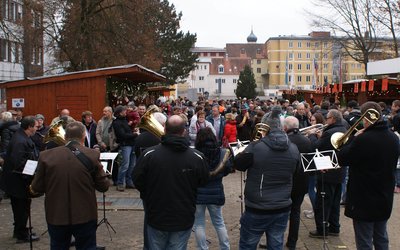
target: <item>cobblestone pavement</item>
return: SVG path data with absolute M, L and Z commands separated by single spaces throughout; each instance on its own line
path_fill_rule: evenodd
M 110 189 L 106 194 L 106 217 L 117 233 L 115 235 L 110 228 L 110 234 L 105 224 L 103 224 L 98 228 L 97 235 L 98 245 L 106 246 L 106 249 L 142 249 L 143 243 L 142 231 L 143 229 L 143 211 L 141 208 L 138 191 L 130 189 L 123 192 L 116 191 L 114 187 L 110 187 Z M 224 179 L 226 202 L 223 211 L 226 225 L 230 239 L 231 245 L 231 249 L 238 249 L 240 229 L 239 219 L 241 214 L 241 209 L 239 196 L 241 192 L 241 176 L 240 171 L 230 175 Z M 15 244 L 15 239 L 12 238 L 13 221 L 10 200 L 3 200 L 0 204 L 0 250 L 8 249 L 23 250 L 29 249 L 29 244 Z M 37 234 L 42 234 L 40 241 L 33 243 L 33 249 L 49 249 L 49 237 L 47 233 L 43 207 L 44 197 L 33 199 L 32 206 L 32 222 L 34 230 Z M 341 232 L 339 237 L 328 237 L 327 244 L 329 249 L 355 249 L 354 237 L 351 220 L 343 215 L 343 207 L 340 221 L 341 221 Z M 314 220 L 305 218 L 302 213 L 297 249 L 308 249 L 312 250 L 322 249 L 323 245 L 323 239 L 308 238 L 308 232 L 315 229 Z M 400 215 L 399 206 L 400 200 L 399 195 L 395 195 L 395 202 L 391 219 L 389 221 L 388 229 L 390 240 L 390 249 L 400 249 L 400 238 L 396 236 L 396 232 L 399 232 L 399 221 Z M 210 242 L 209 249 L 218 249 L 218 239 L 208 217 L 207 218 L 207 235 Z M 194 237 L 192 233 L 189 244 L 189 249 L 196 249 Z M 308 198 L 305 198 L 302 209 L 310 209 L 310 204 Z M 102 204 L 100 201 L 99 206 L 99 222 L 103 217 Z M 102 196 L 99 192 L 97 200 L 102 201 Z

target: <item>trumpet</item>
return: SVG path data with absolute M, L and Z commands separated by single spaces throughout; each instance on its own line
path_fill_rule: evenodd
M 319 132 L 326 128 L 329 125 L 325 124 L 325 125 L 320 123 L 318 124 L 317 124 L 302 128 L 303 129 L 299 129 L 299 132 L 303 135 L 314 134 Z
M 380 118 L 380 113 L 376 110 L 371 108 L 371 109 L 366 110 L 361 116 L 345 133 L 339 132 L 334 133 L 331 137 L 331 143 L 333 147 L 337 150 L 341 150 L 339 149 L 347 142 L 354 130 L 358 131 L 357 126 L 365 119 L 371 124 L 373 124 L 379 120 Z

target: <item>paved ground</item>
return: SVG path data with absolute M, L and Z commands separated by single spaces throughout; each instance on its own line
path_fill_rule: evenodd
M 106 193 L 106 215 L 110 224 L 114 227 L 116 234 L 112 231 L 108 232 L 107 228 L 104 224 L 99 227 L 97 232 L 98 240 L 98 244 L 105 246 L 109 249 L 141 249 L 143 244 L 142 233 L 143 212 L 141 206 L 141 202 L 139 198 L 139 193 L 135 190 L 128 190 L 124 192 L 116 192 L 114 186 Z M 223 211 L 226 224 L 231 244 L 231 249 L 238 249 L 239 235 L 240 227 L 239 220 L 241 212 L 239 196 L 241 191 L 241 178 L 240 171 L 229 176 L 224 179 L 226 198 L 226 204 Z M 12 238 L 12 213 L 9 200 L 3 200 L 0 204 L 0 250 L 11 249 L 22 250 L 29 249 L 29 244 L 15 244 L 15 239 Z M 34 230 L 37 234 L 43 234 L 40 241 L 34 243 L 34 249 L 49 249 L 49 237 L 46 231 L 46 226 L 43 206 L 44 198 L 33 199 L 32 208 L 32 222 Z M 351 220 L 343 216 L 343 209 L 342 207 L 341 224 L 341 233 L 339 237 L 330 237 L 327 241 L 328 249 L 355 249 L 354 236 L 352 228 Z M 308 231 L 315 229 L 314 220 L 305 218 L 302 213 L 300 230 L 299 234 L 300 238 L 298 244 L 297 249 L 308 249 L 312 250 L 322 249 L 323 245 L 323 240 L 319 239 L 313 239 L 308 237 Z M 395 195 L 395 203 L 392 216 L 389 222 L 390 249 L 400 249 L 400 239 L 396 233 L 400 231 L 399 223 L 400 213 L 399 209 L 400 201 L 399 195 Z M 210 249 L 218 249 L 218 241 L 215 233 L 208 219 L 207 235 L 210 242 Z M 189 243 L 189 249 L 195 249 L 195 243 L 193 233 Z M 102 203 L 99 203 L 99 221 L 103 218 Z M 310 209 L 310 204 L 307 197 L 303 205 L 303 209 Z M 99 192 L 97 200 L 102 201 L 102 196 Z

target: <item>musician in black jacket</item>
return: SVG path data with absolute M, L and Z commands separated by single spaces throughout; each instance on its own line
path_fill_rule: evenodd
M 21 121 L 21 128 L 17 130 L 11 140 L 6 153 L 4 166 L 4 170 L 1 182 L 2 189 L 10 196 L 11 203 L 14 216 L 14 230 L 13 237 L 17 239 L 17 243 L 22 243 L 29 242 L 29 232 L 27 226 L 26 228 L 31 204 L 31 200 L 28 196 L 28 187 L 33 177 L 21 173 L 23 172 L 27 160 L 38 160 L 39 152 L 35 147 L 35 145 L 31 138 L 36 132 L 39 125 L 37 120 L 32 116 L 26 116 Z M 32 240 L 39 240 L 38 236 L 32 234 Z
M 340 212 L 341 186 L 343 178 L 342 168 L 332 169 L 325 172 L 319 171 L 317 174 L 317 193 L 315 211 L 314 210 L 315 216 L 316 230 L 310 232 L 309 236 L 312 237 L 320 238 L 324 237 L 323 232 L 325 231 L 325 235 L 338 236 L 340 231 L 340 222 L 339 224 Z M 342 114 L 337 110 L 332 109 L 327 113 L 326 122 L 328 125 L 323 131 L 316 134 L 318 138 L 315 142 L 314 146 L 320 151 L 330 150 L 334 150 L 334 149 L 331 143 L 331 136 L 336 132 L 345 132 L 346 128 L 344 127 Z M 325 219 L 327 221 L 325 229 L 323 227 L 323 210 Z M 322 199 L 322 193 L 325 193 L 324 202 Z M 324 209 L 322 206 L 324 204 Z
M 296 248 L 296 244 L 298 239 L 298 234 L 300 222 L 300 215 L 301 207 L 304 197 L 308 190 L 308 174 L 304 172 L 304 170 L 302 167 L 297 169 L 293 176 L 293 185 L 291 193 L 292 204 L 291 209 L 289 221 L 289 231 L 286 246 L 291 250 Z M 284 129 L 287 134 L 290 141 L 296 145 L 300 153 L 309 153 L 313 152 L 313 148 L 310 140 L 299 132 L 299 120 L 292 116 L 287 116 L 284 121 Z
M 386 229 L 387 221 L 391 215 L 393 203 L 393 190 L 395 183 L 395 179 L 394 172 L 396 168 L 398 158 L 400 153 L 398 137 L 391 131 L 381 117 L 376 123 L 370 124 L 365 118 L 363 121 L 364 129 L 356 133 L 354 137 L 338 151 L 338 156 L 340 164 L 349 166 L 349 175 L 345 211 L 345 215 L 353 219 L 353 226 L 355 233 L 355 238 L 357 249 L 389 249 L 389 241 Z M 368 108 L 372 108 L 381 113 L 379 105 L 374 102 L 366 102 L 361 107 L 361 113 L 364 114 Z

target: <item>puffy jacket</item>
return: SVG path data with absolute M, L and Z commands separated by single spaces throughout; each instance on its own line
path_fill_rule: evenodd
M 224 130 L 224 139 L 228 140 L 228 142 L 236 142 L 237 140 L 237 134 L 236 121 L 234 120 L 229 120 L 228 122 L 227 120 Z
M 289 211 L 292 202 L 291 195 L 293 175 L 296 169 L 300 167 L 300 155 L 296 145 L 290 142 L 286 133 L 278 129 L 272 129 L 268 135 L 257 141 L 251 143 L 246 148 L 244 152 L 236 156 L 234 164 L 235 168 L 241 171 L 247 171 L 247 177 L 245 189 L 245 201 L 246 209 L 265 213 L 284 210 Z

